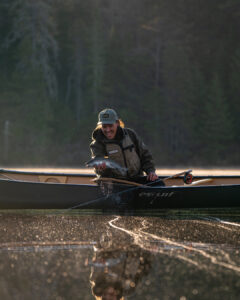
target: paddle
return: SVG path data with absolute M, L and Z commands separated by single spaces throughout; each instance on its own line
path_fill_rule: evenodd
M 159 179 L 148 183 L 146 184 L 142 184 L 135 182 L 127 180 L 120 179 L 107 177 L 96 178 L 91 181 L 97 182 L 106 181 L 111 181 L 119 183 L 128 184 L 136 186 L 143 186 L 150 185 L 154 183 L 161 182 L 159 181 L 165 182 L 166 180 L 176 178 L 182 175 L 184 175 L 184 183 L 188 184 L 192 183 L 192 173 L 191 175 L 192 170 L 187 170 L 189 171 L 184 171 L 170 176 L 163 179 Z
M 108 177 L 103 177 L 99 178 L 95 178 L 91 180 L 95 182 L 107 181 L 111 181 L 119 183 L 127 184 L 136 186 L 140 186 L 144 185 L 136 182 L 120 179 Z
M 131 187 L 128 189 L 111 194 L 111 195 L 115 196 L 132 191 L 139 189 L 141 187 L 151 186 L 153 184 L 161 181 L 165 181 L 172 178 L 176 178 L 181 176 L 184 175 L 190 174 L 192 170 L 187 170 L 189 171 L 184 171 L 167 177 L 163 179 L 159 179 L 155 181 L 147 183 L 148 184 L 137 186 Z M 92 204 L 96 202 L 101 201 L 106 199 L 106 196 L 104 196 L 96 199 L 85 202 L 72 207 L 68 208 L 69 210 L 72 209 L 77 208 L 88 205 L 88 204 Z
M 191 172 L 192 172 L 191 168 L 190 170 L 184 171 L 170 176 L 163 179 L 162 181 L 164 182 L 169 179 L 177 178 L 183 175 L 184 175 L 183 181 L 185 182 L 183 183 L 189 184 L 191 183 L 193 178 Z

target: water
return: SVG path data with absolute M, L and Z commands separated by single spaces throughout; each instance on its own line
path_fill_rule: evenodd
M 114 299 L 113 294 L 117 291 L 127 299 L 240 299 L 240 209 L 208 210 L 195 210 L 188 211 L 169 210 L 154 212 L 142 212 L 136 216 L 124 216 L 102 215 L 98 212 L 80 211 L 75 210 L 67 213 L 51 211 L 0 211 L 0 299 L 95 299 L 104 293 L 112 294 L 109 299 Z M 110 289 L 114 286 L 115 290 Z

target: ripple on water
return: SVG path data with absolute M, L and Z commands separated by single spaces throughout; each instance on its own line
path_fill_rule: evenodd
M 38 211 L 34 210 L 18 211 L 0 211 L 0 274 L 3 279 L 0 283 L 0 299 L 15 299 L 16 297 L 24 299 L 40 298 L 53 299 L 77 299 L 80 292 L 82 299 L 93 299 L 92 294 L 96 294 L 96 287 L 101 291 L 105 285 L 114 282 L 121 286 L 122 293 L 128 298 L 138 299 L 209 299 L 209 295 L 214 299 L 238 299 L 240 288 L 240 209 L 233 210 L 229 209 L 173 210 L 146 211 L 139 212 L 134 216 L 103 214 L 99 211 L 57 211 Z

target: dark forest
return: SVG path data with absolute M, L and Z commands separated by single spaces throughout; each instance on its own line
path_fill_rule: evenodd
M 240 2 L 236 0 L 105 0 L 0 0 L 0 157 L 2 166 L 62 166 L 82 167 L 90 157 L 89 146 L 92 131 L 96 126 L 98 112 L 106 107 L 115 108 L 127 127 L 133 128 L 149 147 L 154 156 L 157 166 L 240 167 L 240 38 Z

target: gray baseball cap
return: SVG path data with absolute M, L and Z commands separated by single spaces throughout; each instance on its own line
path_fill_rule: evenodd
M 98 125 L 103 124 L 112 124 L 116 123 L 117 119 L 118 121 L 119 119 L 116 112 L 115 111 L 115 110 L 107 108 L 107 109 L 102 110 L 99 114 L 98 117 Z

